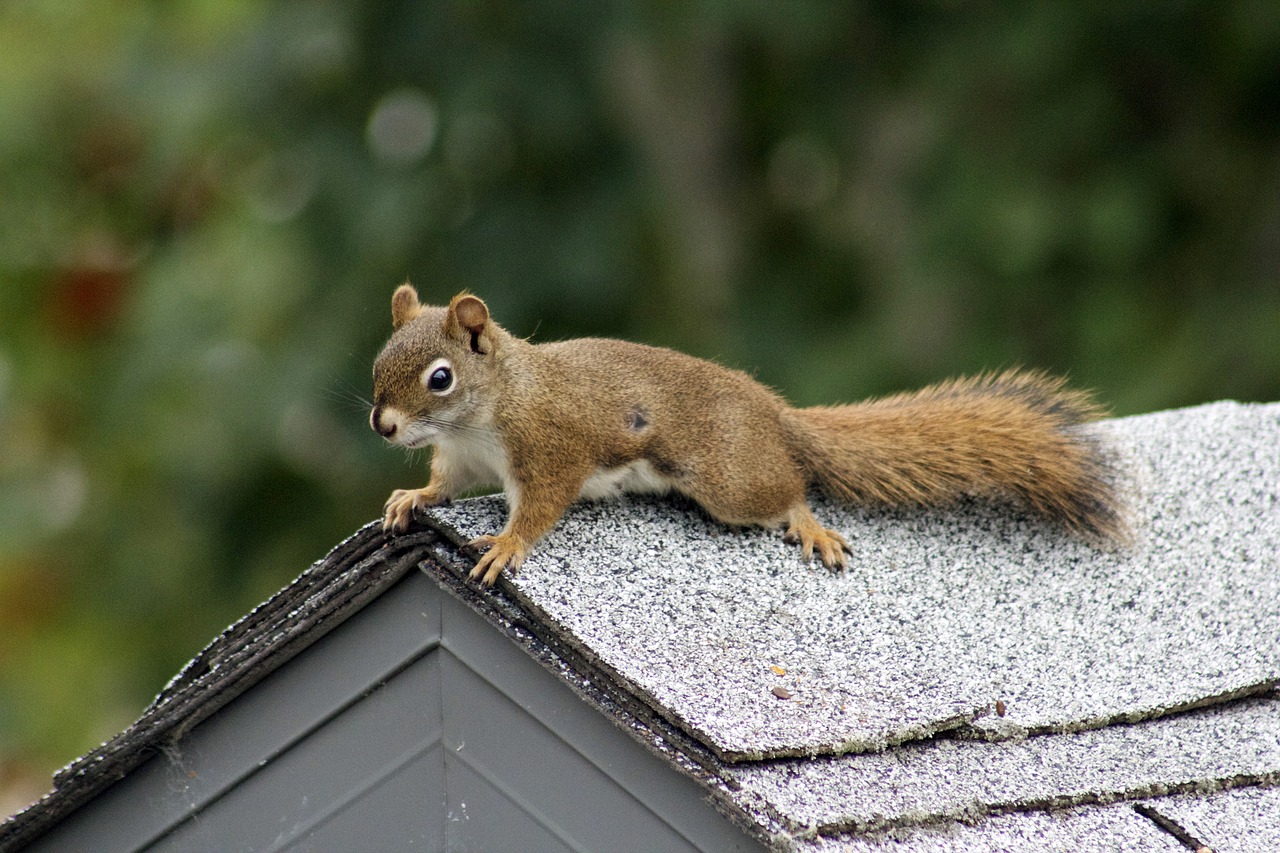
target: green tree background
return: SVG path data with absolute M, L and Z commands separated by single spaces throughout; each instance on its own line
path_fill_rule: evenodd
M 174 672 L 209 639 L 378 512 L 388 490 L 422 480 L 425 466 L 381 445 L 364 420 L 370 364 L 389 329 L 388 296 L 406 278 L 436 302 L 465 287 L 485 297 L 501 323 L 536 339 L 608 334 L 674 347 L 750 370 L 800 404 L 843 401 L 1015 363 L 1068 373 L 1123 414 L 1221 399 L 1280 400 L 1280 3 L 1056 2 L 1019 5 L 749 0 L 594 4 L 544 0 L 172 0 L 14 0 L 0 5 L 0 798 L 11 806 L 48 784 L 48 772 L 127 725 Z

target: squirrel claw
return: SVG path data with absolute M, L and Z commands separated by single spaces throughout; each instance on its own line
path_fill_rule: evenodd
M 811 562 L 816 552 L 824 566 L 833 570 L 842 570 L 846 564 L 845 555 L 852 552 L 851 546 L 843 536 L 835 531 L 823 528 L 806 509 L 802 514 L 797 513 L 793 518 L 784 535 L 784 541 L 801 546 L 803 558 L 807 562 Z
M 469 549 L 480 554 L 475 566 L 468 575 L 471 580 L 479 580 L 482 585 L 492 588 L 503 569 L 508 569 L 514 575 L 527 555 L 527 549 L 511 536 L 501 534 L 497 536 L 482 536 L 472 540 L 468 545 Z
M 407 490 L 399 489 L 392 492 L 384 507 L 383 532 L 404 533 L 418 511 L 427 507 L 439 505 L 447 500 L 440 497 L 428 488 Z

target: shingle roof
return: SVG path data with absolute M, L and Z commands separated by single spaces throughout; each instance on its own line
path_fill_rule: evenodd
M 817 502 L 820 521 L 849 535 L 855 549 L 843 576 L 799 564 L 795 550 L 773 532 L 732 530 L 667 502 L 586 504 L 576 507 L 533 554 L 510 586 L 515 596 L 726 760 L 863 751 L 910 740 L 972 721 L 992 737 L 1074 730 L 1154 715 L 1264 688 L 1280 679 L 1280 514 L 1276 491 L 1280 476 L 1280 409 L 1222 404 L 1102 423 L 1093 427 L 1120 457 L 1132 485 L 1134 544 L 1104 554 L 1037 520 L 978 504 L 954 511 L 872 512 Z M 436 512 L 440 524 L 460 541 L 500 529 L 506 511 L 500 500 L 465 502 Z M 997 699 L 1007 711 L 1003 719 L 990 715 Z M 781 702 L 771 689 L 781 686 L 793 695 Z
M 391 587 L 423 559 L 426 544 L 437 539 L 430 531 L 416 532 L 388 543 L 372 523 L 338 545 L 324 558 L 305 570 L 297 579 L 220 634 L 170 681 L 137 721 L 99 747 L 53 774 L 54 788 L 37 803 L 0 823 L 0 851 L 17 850 L 135 769 L 155 753 L 167 749 L 184 735 Z
M 731 530 L 669 500 L 576 506 L 508 584 L 514 599 L 587 659 L 716 756 L 738 789 L 726 796 L 761 821 L 800 836 L 918 825 L 1003 813 L 1280 780 L 1280 575 L 1280 407 L 1219 404 L 1105 422 L 1091 427 L 1114 453 L 1128 485 L 1133 542 L 1104 553 L 1030 517 L 979 503 L 945 511 L 855 511 L 818 501 L 818 519 L 850 537 L 855 549 L 843 576 L 804 566 L 774 532 Z M 500 528 L 506 509 L 492 498 L 441 509 L 434 523 L 458 542 Z M 1232 701 L 1220 708 L 1168 717 L 1169 713 Z
M 856 511 L 818 501 L 817 516 L 855 543 L 844 575 L 805 566 L 775 532 L 732 530 L 671 499 L 578 505 L 530 557 L 522 571 L 490 593 L 460 582 L 469 565 L 458 544 L 501 527 L 506 509 L 497 497 L 460 502 L 426 520 L 445 535 L 422 531 L 385 543 L 375 526 L 367 527 L 218 639 L 179 675 L 135 726 L 63 772 L 49 800 L 0 828 L 0 847 L 64 813 L 271 669 L 416 564 L 559 673 L 581 695 L 681 771 L 699 780 L 724 812 L 779 850 L 1181 850 L 1194 839 L 1227 850 L 1280 850 L 1280 635 L 1280 407 L 1221 403 L 1092 425 L 1117 457 L 1131 491 L 1133 544 L 1104 554 L 1028 516 L 975 503 L 941 511 Z
M 826 834 L 867 831 L 978 818 L 986 814 L 1050 809 L 1099 802 L 1157 796 L 1175 791 L 1280 781 L 1280 703 L 1274 694 L 1199 712 L 1069 734 L 1048 735 L 995 743 L 948 739 L 855 756 L 751 763 L 732 771 L 742 788 L 733 798 L 748 808 L 784 815 L 790 824 Z

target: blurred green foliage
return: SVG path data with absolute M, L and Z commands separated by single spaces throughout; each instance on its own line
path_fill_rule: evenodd
M 1224 398 L 1280 399 L 1280 3 L 1063 2 L 1004 7 L 989 4 L 716 0 L 614 4 L 496 0 L 281 0 L 11 0 L 0 11 L 0 790 L 16 776 L 44 774 L 124 726 L 197 648 L 379 510 L 388 490 L 424 480 L 425 465 L 382 446 L 364 420 L 369 367 L 389 328 L 389 292 L 407 277 L 436 302 L 465 287 L 483 296 L 507 328 L 540 340 L 602 333 L 671 346 L 749 369 L 799 403 L 835 402 L 910 387 L 954 374 L 1019 364 L 1067 372 L 1122 414 Z

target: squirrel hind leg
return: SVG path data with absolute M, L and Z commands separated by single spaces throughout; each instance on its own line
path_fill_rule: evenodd
M 846 562 L 845 555 L 852 552 L 851 546 L 841 534 L 823 527 L 814 517 L 806 503 L 800 503 L 792 508 L 788 514 L 787 521 L 788 525 L 783 540 L 792 544 L 799 544 L 806 562 L 811 561 L 815 553 L 827 568 L 835 570 L 844 568 Z

